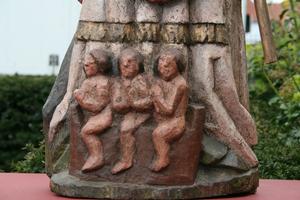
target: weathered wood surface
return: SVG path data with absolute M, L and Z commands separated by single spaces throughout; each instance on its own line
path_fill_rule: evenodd
M 151 74 L 153 61 L 160 50 L 169 47 L 175 47 L 185 51 L 187 69 L 185 75 L 188 79 L 192 89 L 198 89 L 189 75 L 194 69 L 192 65 L 193 61 L 192 53 L 197 56 L 193 50 L 210 46 L 217 46 L 216 50 L 218 54 L 226 48 L 226 57 L 229 61 L 234 78 L 231 84 L 235 84 L 236 90 L 240 104 L 249 110 L 249 102 L 247 80 L 247 71 L 245 49 L 245 43 L 241 12 L 241 0 L 216 0 L 212 1 L 206 0 L 185 0 L 180 2 L 181 6 L 175 4 L 168 6 L 157 6 L 147 4 L 145 0 L 119 0 L 119 7 L 111 1 L 99 0 L 91 1 L 87 0 L 83 7 L 78 28 L 75 37 L 75 47 L 71 58 L 71 49 L 65 60 L 72 60 L 63 64 L 54 87 L 55 92 L 60 84 L 58 93 L 51 92 L 44 109 L 44 129 L 46 134 L 49 129 L 49 125 L 54 109 L 63 98 L 68 105 L 72 99 L 71 95 L 74 89 L 78 87 L 84 78 L 84 74 L 78 63 L 89 50 L 98 47 L 104 48 L 112 52 L 117 59 L 121 50 L 127 47 L 134 47 L 145 55 L 145 71 Z M 65 109 L 62 116 L 64 120 L 58 135 L 51 144 L 47 143 L 46 151 L 47 167 L 47 172 L 50 176 L 67 169 L 69 156 L 69 143 L 68 139 L 70 134 L 69 121 L 65 119 L 69 112 Z M 214 152 L 208 147 L 202 154 L 205 159 L 201 161 L 209 165 L 242 170 L 248 170 L 250 166 L 256 166 L 255 156 L 248 152 L 248 157 L 254 163 L 241 163 L 237 157 L 238 151 L 232 151 L 222 147 L 222 152 Z M 204 99 L 197 99 L 197 92 L 192 92 L 190 96 L 193 103 L 200 103 Z M 257 182 L 253 181 L 250 188 L 257 188 Z M 208 132 L 208 137 L 215 141 L 215 137 Z M 234 160 L 234 164 L 228 164 L 228 160 Z M 251 152 L 250 148 L 245 145 L 246 151 Z M 230 190 L 227 194 L 239 192 Z M 73 77 L 72 81 L 68 81 L 68 77 Z M 220 141 L 227 144 L 222 138 Z M 253 139 L 250 143 L 256 143 Z M 256 174 L 252 178 L 257 179 Z M 217 189 L 213 186 L 211 190 Z M 99 10 L 106 10 L 100 13 Z M 136 8 L 138 12 L 133 12 Z M 76 51 L 76 47 L 81 50 Z M 208 117 L 212 116 L 208 112 Z M 226 194 L 221 192 L 219 195 Z M 58 99 L 53 101 L 50 99 Z

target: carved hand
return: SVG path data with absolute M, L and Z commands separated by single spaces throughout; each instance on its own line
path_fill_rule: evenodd
M 132 103 L 134 102 L 144 98 L 148 97 L 149 91 L 145 88 L 143 89 L 137 86 L 134 86 L 136 87 L 130 89 L 128 93 L 128 96 L 130 104 L 134 104 Z
M 135 83 L 138 85 L 136 85 L 138 89 L 143 90 L 141 91 L 145 91 L 148 90 L 146 82 L 141 79 L 137 79 L 139 80 Z
M 64 99 L 56 108 L 51 121 L 50 123 L 48 135 L 48 139 L 50 143 L 53 141 L 54 137 L 56 134 L 58 132 L 60 123 L 64 120 L 69 106 L 69 102 L 68 101 Z
M 157 84 L 155 84 L 151 89 L 151 94 L 154 98 L 155 97 L 163 96 L 163 93 L 161 87 Z
M 80 100 L 81 102 L 84 97 L 84 95 L 83 91 L 82 93 L 80 89 L 76 89 L 73 94 L 74 94 L 75 99 L 80 102 Z
M 149 95 L 149 90 L 147 86 L 147 83 L 141 78 L 139 78 L 135 80 L 131 83 L 132 86 L 129 92 L 130 95 L 130 93 L 134 94 L 136 93 L 138 95 L 142 95 L 140 96 L 145 97 Z
M 132 80 L 129 87 L 128 88 L 127 95 L 128 93 L 129 99 L 130 101 L 134 101 L 149 96 L 149 90 L 145 81 L 142 76 L 139 76 Z

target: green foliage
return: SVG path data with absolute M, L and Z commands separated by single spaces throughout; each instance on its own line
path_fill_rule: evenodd
M 24 158 L 26 152 L 21 150 L 28 142 L 36 146 L 43 139 L 42 128 L 42 115 L 41 110 L 55 79 L 53 76 L 25 76 L 16 75 L 12 76 L 0 76 L 0 151 L 0 169 L 6 171 L 10 171 L 12 162 L 16 163 L 16 162 Z M 28 145 L 26 149 L 30 148 Z
M 257 127 L 259 134 L 259 144 L 255 148 L 255 152 L 259 158 L 260 164 L 259 169 L 261 178 L 278 179 L 300 179 L 300 144 L 300 133 L 293 133 L 296 129 L 287 130 L 286 126 L 281 126 L 277 123 L 275 119 L 277 115 L 277 111 L 272 108 L 267 102 L 257 99 L 251 98 L 252 102 L 251 108 L 257 123 Z
M 256 119 L 260 138 L 260 142 L 255 150 L 261 163 L 260 170 L 263 178 L 300 179 L 300 85 L 300 34 L 299 30 L 300 14 L 295 9 L 296 1 L 290 0 L 290 8 L 286 10 L 282 13 L 282 19 L 281 23 L 273 23 L 274 33 L 279 59 L 277 63 L 267 65 L 263 64 L 262 52 L 261 45 L 247 46 L 249 72 L 250 96 L 252 103 L 251 107 Z
M 39 143 L 38 147 L 35 147 L 32 143 L 26 144 L 26 146 L 22 149 L 28 152 L 25 156 L 23 160 L 17 162 L 12 164 L 12 167 L 14 171 L 26 173 L 41 173 L 45 171 L 45 161 L 44 163 L 45 157 L 45 146 L 44 139 L 43 141 Z

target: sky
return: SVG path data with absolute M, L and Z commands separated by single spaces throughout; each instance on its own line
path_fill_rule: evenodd
M 58 54 L 61 61 L 75 32 L 77 25 L 80 12 L 80 5 L 77 1 L 71 0 L 8 0 L 4 1 L 2 0 L 0 4 L 0 61 L 0 74 L 12 74 L 16 73 L 25 74 L 49 74 L 53 71 L 48 65 L 49 54 Z

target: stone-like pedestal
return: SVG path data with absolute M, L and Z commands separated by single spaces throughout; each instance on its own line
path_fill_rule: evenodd
M 200 165 L 200 169 L 198 172 L 196 181 L 193 185 L 187 186 L 154 186 L 139 184 L 118 183 L 108 182 L 85 181 L 71 175 L 69 175 L 67 171 L 57 174 L 52 177 L 50 186 L 52 191 L 63 196 L 72 197 L 90 198 L 109 199 L 173 199 L 171 200 L 180 199 L 192 199 L 212 197 L 246 193 L 254 193 L 258 187 L 259 179 L 258 171 L 256 168 L 245 172 L 238 172 L 235 170 L 228 169 L 208 168 Z
M 199 143 L 202 137 L 202 128 L 204 121 L 204 107 L 194 106 L 189 106 L 187 117 L 187 123 L 190 128 L 186 130 L 184 136 L 173 144 L 170 154 L 172 162 L 169 167 L 162 172 L 157 174 L 152 172 L 148 167 L 151 163 L 154 151 L 151 139 L 151 127 L 153 127 L 153 121 L 147 122 L 145 126 L 140 128 L 136 133 L 137 149 L 136 149 L 134 166 L 126 171 L 117 175 L 112 175 L 110 172 L 111 167 L 117 160 L 119 152 L 117 147 L 118 141 L 118 135 L 116 131 L 111 131 L 100 136 L 102 141 L 109 144 L 104 145 L 106 164 L 103 168 L 91 173 L 82 173 L 80 169 L 84 161 L 84 148 L 77 138 L 79 136 L 77 131 L 80 124 L 76 123 L 76 119 L 72 120 L 73 133 L 71 139 L 73 146 L 71 146 L 71 159 L 69 171 L 63 171 L 52 176 L 50 186 L 52 191 L 60 195 L 70 197 L 94 198 L 105 199 L 191 199 L 213 197 L 255 192 L 258 185 L 259 177 L 257 168 L 246 170 L 241 170 L 226 168 L 221 168 L 200 164 L 199 166 L 199 154 L 203 157 L 208 152 L 199 153 L 201 146 Z M 71 112 L 73 118 L 78 115 L 76 109 Z M 196 174 L 192 171 L 199 169 Z M 192 160 L 197 162 L 190 162 Z

